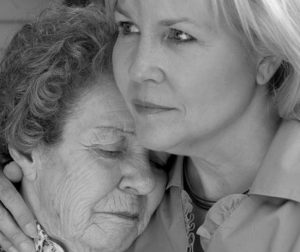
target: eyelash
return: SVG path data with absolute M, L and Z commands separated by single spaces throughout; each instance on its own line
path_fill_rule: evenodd
M 164 39 L 166 40 L 170 40 L 176 43 L 177 44 L 182 43 L 186 43 L 196 41 L 196 40 L 194 37 L 187 33 L 180 30 L 174 28 L 170 28 L 170 30 L 165 34 Z M 128 21 L 119 21 L 121 22 L 117 22 L 118 30 L 119 30 L 119 34 L 121 34 L 124 36 L 126 36 L 139 33 L 139 31 L 137 27 L 132 23 Z M 135 31 L 129 30 L 133 28 L 134 28 L 135 26 Z M 182 37 L 183 35 L 184 37 L 183 39 Z
M 116 150 L 109 150 L 103 149 L 103 146 L 96 144 L 89 146 L 88 149 L 92 150 L 95 154 L 100 156 L 106 159 L 111 159 L 115 160 L 118 159 L 122 159 L 126 151 L 126 149 L 124 148 L 116 148 Z
M 175 42 L 176 43 L 186 43 L 196 41 L 196 39 L 192 36 L 187 33 L 177 29 L 173 28 L 171 28 L 167 34 L 166 33 L 165 39 L 171 40 Z M 184 37 L 184 38 L 181 37 L 185 36 Z
M 127 35 L 138 33 L 138 29 L 133 25 L 133 23 L 126 21 L 119 21 L 121 22 L 117 22 L 117 26 L 118 28 L 119 34 L 121 34 L 125 36 L 129 36 Z M 134 26 L 136 29 L 136 31 L 131 31 L 128 29 L 132 29 Z

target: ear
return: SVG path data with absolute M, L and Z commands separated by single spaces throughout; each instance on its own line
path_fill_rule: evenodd
M 9 152 L 11 156 L 14 160 L 20 167 L 21 168 L 25 178 L 29 180 L 33 181 L 36 179 L 37 175 L 37 156 L 32 153 L 28 154 L 26 154 L 22 153 L 14 148 L 10 147 L 9 148 Z
M 262 85 L 264 85 L 268 83 L 279 67 L 281 65 L 282 61 L 282 60 L 277 57 L 273 56 L 266 56 L 262 58 L 261 58 L 258 63 L 256 80 L 257 84 Z

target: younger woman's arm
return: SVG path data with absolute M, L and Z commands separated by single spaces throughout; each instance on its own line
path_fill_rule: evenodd
M 25 252 L 33 252 L 35 251 L 32 239 L 29 237 L 36 237 L 36 229 L 34 217 L 32 213 L 29 209 L 19 193 L 15 187 L 12 183 L 3 173 L 2 169 L 0 167 L 0 245 L 5 251 L 10 252 L 16 251 Z M 5 173 L 9 176 L 12 181 L 16 182 L 22 180 L 22 174 L 20 169 L 14 162 L 7 165 L 5 169 Z

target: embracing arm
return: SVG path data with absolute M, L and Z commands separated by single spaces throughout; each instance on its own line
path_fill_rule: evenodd
M 10 180 L 15 182 L 20 181 L 22 177 L 22 174 L 20 169 L 16 163 L 12 162 L 5 167 L 4 172 L 7 176 L 4 175 L 2 169 L 0 169 L 0 240 L 0 246 L 8 252 L 11 251 L 31 252 L 35 251 L 33 243 L 31 237 L 36 237 L 36 230 L 34 217 L 32 213 Z M 13 248 L 18 249 L 13 251 Z

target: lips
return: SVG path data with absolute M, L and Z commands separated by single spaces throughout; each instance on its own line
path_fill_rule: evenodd
M 153 114 L 170 111 L 175 109 L 175 108 L 164 106 L 149 102 L 140 100 L 138 99 L 133 99 L 132 102 L 132 104 L 136 111 L 140 114 Z
M 100 212 L 100 214 L 110 215 L 113 216 L 124 219 L 134 221 L 138 221 L 139 219 L 139 214 L 137 213 L 133 213 L 125 211 L 121 211 L 119 212 Z

